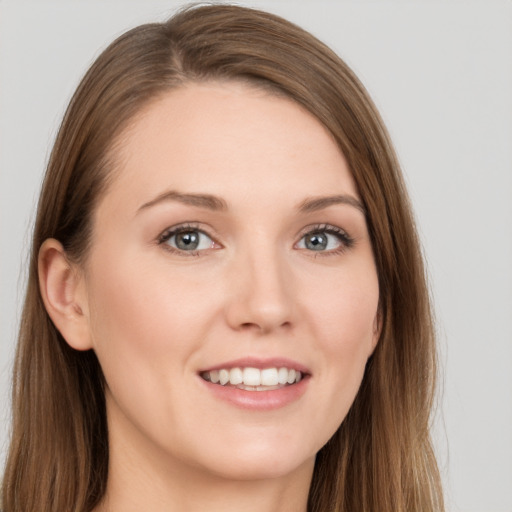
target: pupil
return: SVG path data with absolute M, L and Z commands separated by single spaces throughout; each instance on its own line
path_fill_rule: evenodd
M 315 233 L 317 234 L 312 234 L 306 237 L 305 245 L 309 249 L 317 251 L 325 249 L 327 246 L 327 237 L 321 234 Z
M 179 249 L 188 250 L 192 250 L 196 249 L 199 244 L 199 235 L 195 232 L 184 232 L 176 235 L 176 245 Z

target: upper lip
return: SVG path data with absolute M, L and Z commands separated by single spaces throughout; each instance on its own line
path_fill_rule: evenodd
M 285 367 L 289 369 L 294 369 L 300 371 L 303 375 L 311 373 L 309 369 L 304 365 L 285 357 L 260 358 L 254 357 L 244 357 L 213 365 L 200 370 L 200 373 L 223 369 L 229 369 L 238 367 L 243 368 L 250 367 L 259 369 L 272 368 L 280 368 Z

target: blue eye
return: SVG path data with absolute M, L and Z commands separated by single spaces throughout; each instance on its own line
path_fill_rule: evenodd
M 165 244 L 176 250 L 183 251 L 198 251 L 213 248 L 215 247 L 215 243 L 207 234 L 200 230 L 192 228 L 179 228 L 163 234 L 159 241 L 161 244 Z
M 333 226 L 317 227 L 302 236 L 297 245 L 297 248 L 318 252 L 336 252 L 351 247 L 353 244 L 353 240 L 342 230 Z

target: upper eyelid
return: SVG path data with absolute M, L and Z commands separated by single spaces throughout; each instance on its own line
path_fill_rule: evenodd
M 165 238 L 169 238 L 173 235 L 181 232 L 192 231 L 196 231 L 200 232 L 213 239 L 216 239 L 215 235 L 211 234 L 210 229 L 203 227 L 201 223 L 189 222 L 179 224 L 169 227 L 165 229 L 158 235 L 157 239 L 161 240 Z
M 350 238 L 351 238 L 347 230 L 335 225 L 327 223 L 322 223 L 320 224 L 314 224 L 306 226 L 300 230 L 297 236 L 301 238 L 302 237 L 312 232 L 321 232 L 323 231 L 328 232 L 330 231 L 338 234 L 342 234 Z

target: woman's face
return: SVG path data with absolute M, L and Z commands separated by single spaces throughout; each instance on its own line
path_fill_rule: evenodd
M 312 468 L 315 454 L 331 437 L 346 416 L 360 385 L 366 362 L 378 341 L 378 279 L 361 201 L 344 158 L 327 130 L 311 115 L 291 101 L 238 83 L 208 83 L 175 89 L 149 106 L 126 132 L 117 155 L 114 179 L 95 212 L 92 247 L 83 275 L 90 343 L 98 357 L 107 382 L 106 397 L 112 447 L 174 469 L 187 467 L 226 477 L 261 478 L 283 476 L 303 468 Z

